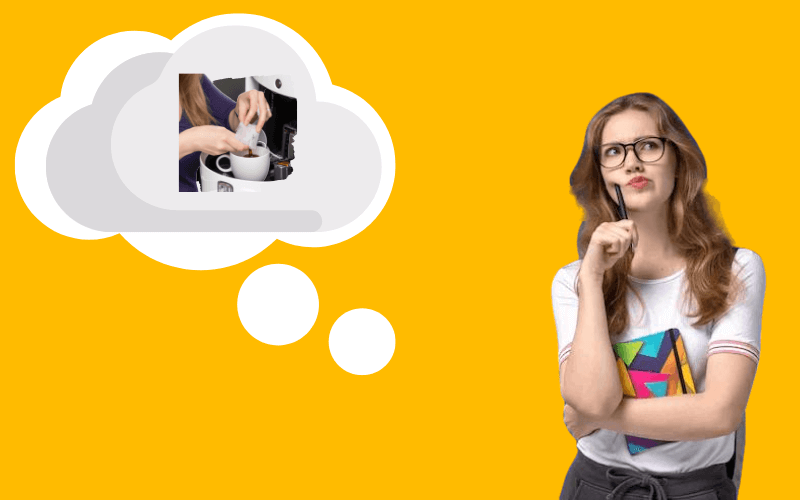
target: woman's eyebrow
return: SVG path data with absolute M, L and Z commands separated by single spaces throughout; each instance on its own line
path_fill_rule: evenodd
M 601 146 L 609 145 L 624 144 L 631 144 L 643 139 L 651 137 L 658 137 L 654 135 L 644 135 L 635 138 L 629 142 L 625 141 L 616 141 L 604 143 L 601 144 Z

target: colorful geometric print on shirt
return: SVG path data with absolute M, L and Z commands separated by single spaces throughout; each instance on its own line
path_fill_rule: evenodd
M 639 399 L 697 393 L 691 373 L 682 339 L 678 329 L 671 329 L 613 345 L 624 396 Z M 630 455 L 640 453 L 656 446 L 670 442 L 625 435 Z

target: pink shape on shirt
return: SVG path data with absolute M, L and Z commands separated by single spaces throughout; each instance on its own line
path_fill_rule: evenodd
M 649 398 L 654 396 L 645 385 L 645 383 L 652 382 L 658 382 L 667 381 L 671 374 L 667 374 L 629 370 L 629 373 L 637 398 Z

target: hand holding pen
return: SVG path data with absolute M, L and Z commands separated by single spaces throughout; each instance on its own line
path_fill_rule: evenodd
M 606 222 L 601 224 L 595 229 L 583 259 L 581 272 L 587 272 L 601 278 L 605 271 L 613 266 L 630 248 L 632 252 L 638 243 L 638 233 L 634 221 L 629 219 L 620 187 L 615 185 L 618 202 L 619 220 L 614 222 Z

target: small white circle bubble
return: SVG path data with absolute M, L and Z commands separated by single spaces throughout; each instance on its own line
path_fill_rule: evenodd
M 335 362 L 344 370 L 355 375 L 367 375 L 375 373 L 385 367 L 392 358 L 395 348 L 395 335 L 392 327 L 388 320 L 378 312 L 367 309 L 356 309 L 347 312 L 338 318 L 332 327 L 329 339 L 329 348 Z
M 249 334 L 261 342 L 272 345 L 285 345 L 297 341 L 308 333 L 315 323 L 319 310 L 319 297 L 312 281 L 301 271 L 289 265 L 273 264 L 260 268 L 249 275 L 240 288 L 237 305 L 240 321 Z

